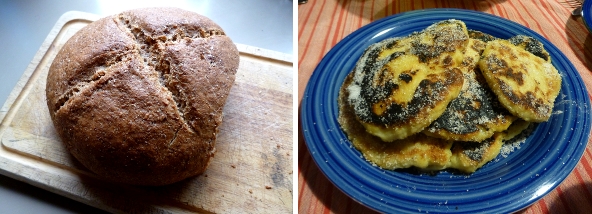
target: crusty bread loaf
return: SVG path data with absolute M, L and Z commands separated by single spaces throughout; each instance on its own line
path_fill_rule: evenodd
M 215 152 L 215 142 L 218 128 L 222 121 L 222 110 L 234 80 L 239 61 L 237 48 L 220 27 L 209 19 L 196 13 L 174 8 L 147 8 L 127 11 L 95 21 L 82 29 L 64 44 L 51 65 L 47 79 L 46 92 L 49 111 L 58 134 L 73 156 L 86 167 L 106 180 L 137 185 L 166 185 L 204 172 Z

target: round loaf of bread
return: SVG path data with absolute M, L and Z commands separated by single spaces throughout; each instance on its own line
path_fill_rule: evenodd
M 216 135 L 222 120 L 222 110 L 234 81 L 239 62 L 239 55 L 235 45 L 219 26 L 209 19 L 199 14 L 175 8 L 146 8 L 127 11 L 100 19 L 83 28 L 68 40 L 56 56 L 49 70 L 46 87 L 47 105 L 57 133 L 72 155 L 87 168 L 106 180 L 137 185 L 167 185 L 203 173 L 214 155 Z

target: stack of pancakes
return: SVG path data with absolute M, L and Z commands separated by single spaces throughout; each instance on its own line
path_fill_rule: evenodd
M 382 168 L 391 169 L 415 167 L 430 170 L 452 168 L 469 173 L 474 171 L 497 156 L 505 140 L 510 139 L 534 122 L 547 121 L 552 112 L 554 101 L 560 90 L 561 78 L 557 70 L 552 66 L 550 57 L 538 40 L 525 36 L 517 36 L 507 40 L 499 39 L 481 32 L 468 30 L 463 22 L 458 20 L 446 20 L 433 24 L 424 30 L 405 37 L 391 38 L 369 46 L 358 61 L 353 71 L 346 77 L 339 94 L 339 123 L 355 147 L 362 152 L 367 160 Z

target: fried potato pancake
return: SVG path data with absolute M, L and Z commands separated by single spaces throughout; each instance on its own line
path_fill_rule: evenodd
M 412 34 L 406 37 L 388 39 L 370 46 L 358 61 L 353 71 L 353 81 L 346 86 L 349 93 L 348 100 L 351 104 L 358 119 L 369 132 L 387 142 L 405 138 L 421 131 L 439 117 L 443 113 L 450 101 L 457 97 L 462 88 L 464 80 L 461 70 L 458 68 L 464 60 L 464 53 L 468 43 L 468 33 L 464 23 L 457 20 L 447 20 L 433 24 L 423 31 Z
M 477 39 L 470 38 L 468 47 L 465 53 L 465 60 L 460 67 L 465 80 L 463 87 L 458 97 L 453 100 L 442 115 L 427 128 L 423 132 L 424 134 L 435 137 L 449 140 L 462 141 L 469 141 L 480 142 L 491 137 L 495 132 L 499 132 L 507 129 L 516 117 L 509 113 L 499 102 L 489 88 L 477 66 L 481 53 L 485 48 L 486 43 Z
M 482 31 L 473 30 L 469 29 L 468 31 L 469 37 L 470 38 L 479 40 L 483 42 L 487 42 L 499 39 L 499 38 L 493 36 L 489 34 L 481 32 Z
M 499 153 L 503 144 L 503 134 L 499 133 L 495 133 L 491 138 L 487 139 L 482 142 L 455 142 L 451 149 L 452 155 L 448 167 L 456 169 L 466 173 L 471 173 L 475 171 L 482 166 L 488 162 L 494 159 Z
M 550 63 L 551 59 L 549 53 L 544 49 L 543 44 L 539 41 L 531 37 L 523 35 L 518 35 L 509 39 L 508 41 L 513 44 L 521 48 L 546 61 Z
M 531 124 L 531 122 L 523 121 L 525 120 L 518 119 L 513 122 L 510 127 L 502 132 L 504 137 L 503 140 L 505 141 L 510 140 L 514 138 L 520 134 L 528 128 Z
M 356 117 L 353 109 L 347 101 L 348 92 L 343 85 L 340 91 L 338 100 L 339 108 L 339 114 L 338 121 L 341 127 L 354 147 L 361 152 L 366 160 L 384 169 L 397 169 L 415 167 L 428 170 L 438 170 L 446 168 L 446 165 L 450 162 L 452 141 L 429 137 L 420 133 L 401 140 L 397 140 L 393 142 L 384 142 L 378 137 L 366 132 L 365 128 Z M 346 77 L 346 82 L 352 82 L 353 72 Z
M 547 120 L 551 115 L 555 99 L 559 93 L 561 85 L 561 77 L 556 69 L 550 62 L 550 58 L 544 59 L 524 49 L 530 46 L 522 46 L 523 43 L 517 43 L 521 46 L 517 46 L 506 40 L 495 40 L 487 43 L 486 47 L 479 62 L 479 66 L 488 84 L 503 106 L 516 116 L 530 122 L 542 122 Z

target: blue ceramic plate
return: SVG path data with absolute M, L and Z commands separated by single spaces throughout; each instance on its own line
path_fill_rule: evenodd
M 583 20 L 587 27 L 589 31 L 592 31 L 592 1 L 590 0 L 585 0 L 582 6 L 582 14 Z
M 309 150 L 317 165 L 333 184 L 356 201 L 378 211 L 391 213 L 410 212 L 469 212 L 506 213 L 520 210 L 535 202 L 558 186 L 573 170 L 585 150 L 590 130 L 590 103 L 586 89 L 577 71 L 569 61 L 554 45 L 538 34 L 523 26 L 508 20 L 481 12 L 453 9 L 430 9 L 403 13 L 376 21 L 361 28 L 339 42 L 320 62 L 311 77 L 304 93 L 301 105 L 301 120 L 304 136 Z M 540 123 L 521 148 L 515 151 L 505 158 L 499 157 L 468 176 L 445 172 L 440 172 L 435 175 L 421 175 L 398 171 L 383 170 L 368 163 L 350 143 L 337 122 L 338 112 L 337 98 L 339 89 L 345 77 L 352 69 L 366 47 L 389 37 L 404 36 L 416 31 L 420 31 L 435 22 L 452 18 L 464 21 L 469 29 L 481 31 L 500 38 L 508 38 L 518 34 L 531 36 L 543 42 L 551 56 L 553 64 L 559 71 L 563 79 L 561 91 L 555 103 L 554 113 L 548 122 Z

